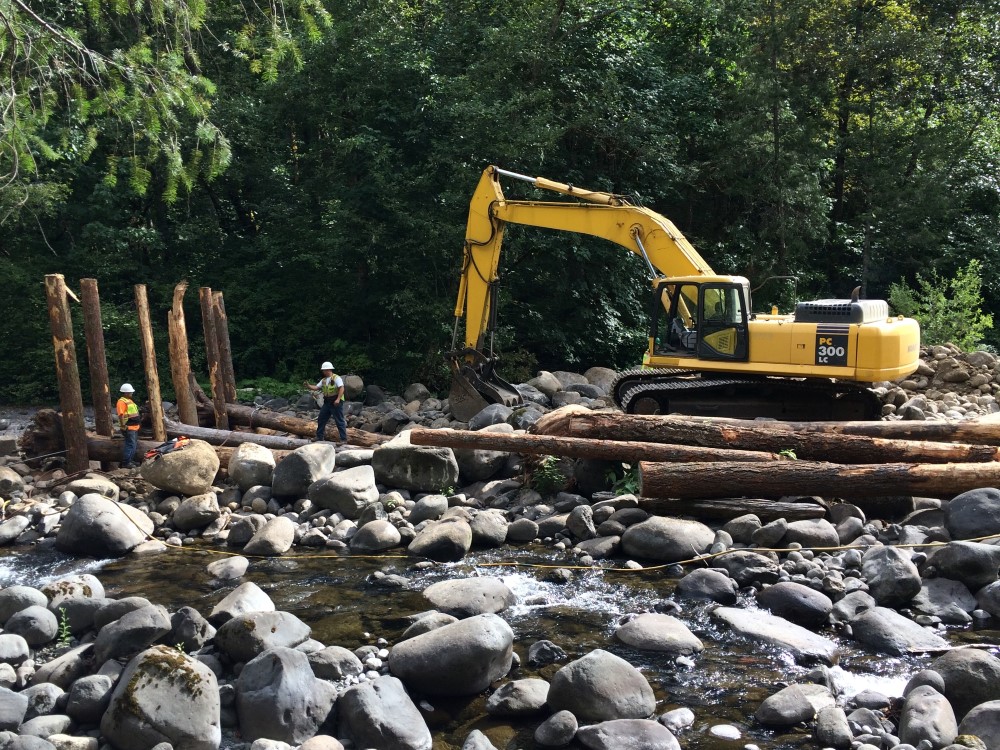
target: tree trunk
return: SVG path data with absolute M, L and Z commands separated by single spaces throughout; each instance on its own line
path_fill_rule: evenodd
M 199 294 L 206 350 L 207 365 L 209 372 L 215 416 L 215 426 L 219 429 L 229 430 L 224 388 L 219 361 L 218 341 L 216 331 L 214 310 L 212 300 L 212 290 L 208 287 L 200 287 Z
M 938 465 L 898 463 L 844 466 L 839 464 L 802 461 L 768 463 L 763 469 L 759 464 L 733 462 L 709 464 L 703 463 L 656 463 L 644 462 L 640 464 L 641 495 L 662 498 L 714 498 L 731 497 L 736 489 L 752 497 L 779 497 L 791 495 L 811 495 L 842 498 L 905 495 L 950 498 L 967 490 L 984 487 L 996 487 L 1000 481 L 1000 463 Z
M 183 299 L 188 283 L 183 281 L 175 286 L 172 307 L 168 314 L 169 354 L 171 370 L 179 417 L 184 424 L 198 425 L 198 414 L 194 397 L 189 384 L 190 369 L 189 352 L 183 303 Z
M 120 462 L 122 451 L 123 440 L 90 434 L 87 439 L 86 444 L 89 456 L 91 460 L 106 462 Z M 229 461 L 236 448 L 232 447 L 215 447 L 216 454 L 220 457 L 220 468 L 228 468 Z M 148 450 L 156 447 L 161 443 L 154 441 L 140 440 L 136 455 L 141 458 Z M 271 450 L 276 462 L 279 462 L 289 455 L 290 451 Z
M 316 422 L 295 417 L 291 417 L 265 410 L 237 404 L 228 404 L 226 407 L 228 415 L 233 424 L 254 427 L 262 427 L 307 437 L 315 436 Z M 368 432 L 348 427 L 348 444 L 364 447 L 374 447 L 390 440 L 392 436 Z M 331 419 L 331 423 L 326 430 L 325 437 L 331 441 L 338 441 L 339 437 Z
M 799 520 L 825 517 L 826 510 L 823 506 L 812 502 L 788 502 L 766 499 L 738 498 L 704 499 L 654 498 L 641 497 L 639 501 L 639 507 L 654 515 L 687 515 L 701 518 L 728 519 L 751 513 L 756 515 L 765 523 L 782 517 L 788 520 Z
M 153 435 L 154 439 L 163 442 L 166 438 L 161 394 L 156 359 L 155 346 L 152 332 L 146 285 L 138 284 L 134 287 L 140 333 L 141 348 L 150 407 Z
M 774 427 L 772 422 L 741 420 L 718 422 L 592 411 L 567 407 L 546 415 L 536 423 L 536 432 L 594 439 L 654 442 L 706 447 L 779 452 L 790 449 L 797 458 L 845 463 L 969 463 L 998 461 L 1000 450 L 996 446 L 914 441 L 817 431 L 796 431 Z
M 251 432 L 229 431 L 184 424 L 167 420 L 165 424 L 167 435 L 171 437 L 185 436 L 194 439 L 199 439 L 216 446 L 236 446 L 242 443 L 254 443 L 272 449 L 291 451 L 308 444 L 308 440 L 272 435 L 264 435 Z
M 101 435 L 112 436 L 114 425 L 111 414 L 109 378 L 107 368 L 106 353 L 97 280 L 90 278 L 80 280 L 88 365 L 90 376 L 92 401 L 94 410 L 96 431 Z
M 89 468 L 81 388 L 72 325 L 64 276 L 60 274 L 45 275 L 45 285 L 54 352 L 56 372 L 59 388 L 64 436 L 67 453 L 67 471 L 71 473 Z
M 626 462 L 651 461 L 673 462 L 704 461 L 743 461 L 760 462 L 781 460 L 780 456 L 774 453 L 671 445 L 657 443 L 571 438 L 551 436 L 442 429 L 426 429 L 416 428 L 409 433 L 412 444 L 468 449 L 514 452 L 524 454 L 539 454 Z
M 219 353 L 220 371 L 222 378 L 226 402 L 235 403 L 237 399 L 235 375 L 232 359 L 232 352 L 228 326 L 228 318 L 226 313 L 223 295 L 222 291 L 213 291 L 212 299 Z

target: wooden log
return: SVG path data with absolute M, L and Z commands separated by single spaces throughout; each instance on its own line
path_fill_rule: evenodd
M 218 343 L 212 299 L 212 290 L 208 287 L 200 287 L 199 293 L 207 359 L 215 416 L 215 428 L 229 430 L 229 423 L 226 408 L 226 401 L 219 360 Z
M 53 344 L 56 373 L 59 387 L 64 437 L 67 453 L 67 472 L 83 471 L 89 467 L 82 397 L 66 284 L 63 274 L 50 274 L 45 277 L 47 305 Z
M 639 507 L 654 515 L 687 515 L 702 518 L 729 519 L 751 513 L 757 515 L 764 523 L 781 517 L 790 520 L 798 520 L 822 518 L 826 515 L 826 509 L 821 505 L 811 502 L 790 502 L 767 499 L 743 498 L 692 499 L 639 497 Z
M 184 424 L 198 425 L 198 415 L 195 399 L 189 384 L 191 373 L 188 342 L 183 302 L 188 282 L 182 281 L 174 287 L 172 306 L 168 313 L 169 354 L 172 378 L 179 417 Z
M 708 424 L 727 425 L 763 424 L 776 431 L 790 432 L 853 435 L 858 435 L 888 439 L 964 443 L 1000 446 L 1000 419 L 996 414 L 958 422 L 897 420 L 891 421 L 800 422 L 761 420 L 743 420 L 727 418 L 675 415 L 670 420 L 689 421 Z
M 577 458 L 629 462 L 647 461 L 670 462 L 709 461 L 750 461 L 754 462 L 777 461 L 783 458 L 776 453 L 673 445 L 658 443 L 588 439 L 524 434 L 509 434 L 493 432 L 414 428 L 410 433 L 411 442 L 418 445 L 441 446 L 462 449 L 472 449 L 573 457 Z
M 109 436 L 113 434 L 114 424 L 112 418 L 110 390 L 102 318 L 97 280 L 90 278 L 80 279 L 83 318 L 92 401 L 95 418 L 95 427 L 98 434 Z
M 538 434 L 555 434 L 582 438 L 666 443 L 714 448 L 728 448 L 777 452 L 792 451 L 797 458 L 842 463 L 965 463 L 1000 461 L 1000 449 L 995 446 L 891 439 L 829 432 L 804 432 L 774 429 L 771 422 L 745 420 L 719 423 L 628 414 L 606 411 L 597 412 L 578 407 L 565 407 L 543 416 L 536 424 Z
M 228 318 L 226 313 L 223 295 L 222 291 L 213 291 L 212 298 L 218 344 L 220 365 L 220 371 L 222 378 L 226 403 L 235 403 L 237 399 L 235 375 L 232 358 L 232 352 L 228 326 Z
M 149 398 L 153 437 L 156 441 L 163 442 L 166 438 L 162 400 L 157 368 L 155 346 L 153 338 L 146 286 L 138 283 L 134 288 L 146 384 Z
M 94 434 L 89 434 L 86 441 L 86 446 L 91 460 L 106 462 L 117 462 L 121 460 L 122 448 L 122 440 L 104 437 Z M 230 459 L 235 451 L 236 447 L 222 447 L 214 446 L 216 453 L 220 458 L 220 468 L 228 468 Z M 160 444 L 155 441 L 140 440 L 136 455 L 141 457 L 149 450 Z M 283 460 L 291 451 L 271 450 L 276 462 Z
M 267 410 L 236 404 L 228 404 L 226 407 L 231 423 L 251 427 L 263 427 L 306 437 L 314 436 L 316 431 L 316 422 L 280 414 Z M 354 428 L 348 428 L 348 444 L 364 447 L 374 447 L 390 440 L 392 436 L 368 432 Z M 339 438 L 336 428 L 332 423 L 326 429 L 325 436 L 328 440 L 336 442 Z
M 805 461 L 781 461 L 764 465 L 738 462 L 704 463 L 640 463 L 641 495 L 649 497 L 686 498 L 714 498 L 731 497 L 736 489 L 750 497 L 779 497 L 791 495 L 811 495 L 843 498 L 909 495 L 950 498 L 970 489 L 1000 486 L 1000 463 L 942 464 L 918 464 L 900 463 L 852 465 Z
M 230 431 L 220 430 L 185 424 L 168 420 L 165 423 L 167 435 L 171 437 L 185 436 L 190 438 L 203 440 L 215 446 L 236 446 L 242 443 L 254 443 L 268 448 L 291 451 L 308 444 L 309 440 L 273 435 L 263 435 L 252 432 Z

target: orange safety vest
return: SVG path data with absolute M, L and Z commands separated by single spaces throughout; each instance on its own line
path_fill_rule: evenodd
M 116 405 L 116 410 L 120 425 L 124 429 L 132 431 L 137 431 L 140 429 L 141 419 L 138 406 L 129 398 L 122 396 L 118 401 Z

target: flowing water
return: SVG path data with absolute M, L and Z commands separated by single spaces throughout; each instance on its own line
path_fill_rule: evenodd
M 291 612 L 313 627 L 313 637 L 324 643 L 353 649 L 384 637 L 391 645 L 410 623 L 408 616 L 430 608 L 419 591 L 440 579 L 477 575 L 498 576 L 517 594 L 518 602 L 502 614 L 515 632 L 515 648 L 522 660 L 519 677 L 539 676 L 550 680 L 560 664 L 535 669 L 527 665 L 527 648 L 535 641 L 548 638 L 576 658 L 595 648 L 610 650 L 643 670 L 658 699 L 657 713 L 683 706 L 693 709 L 696 724 L 679 736 L 685 750 L 735 750 L 751 743 L 766 748 L 814 747 L 808 733 L 775 734 L 757 727 L 751 717 L 761 701 L 776 690 L 779 683 L 800 680 L 809 671 L 778 650 L 751 644 L 711 622 L 705 605 L 683 601 L 681 617 L 706 646 L 687 666 L 665 655 L 632 649 L 612 639 L 616 623 L 627 614 L 652 610 L 656 603 L 671 596 L 676 582 L 657 571 L 620 573 L 577 571 L 569 583 L 549 583 L 546 568 L 495 567 L 491 564 L 516 560 L 558 566 L 567 560 L 539 546 L 474 553 L 459 563 L 415 571 L 412 560 L 394 557 L 367 559 L 296 554 L 270 560 L 254 560 L 244 580 L 253 581 L 269 594 L 277 608 Z M 68 574 L 88 572 L 98 576 L 110 597 L 140 595 L 173 611 L 188 604 L 205 614 L 235 586 L 216 587 L 205 566 L 219 557 L 193 548 L 138 559 L 98 561 L 67 558 L 49 547 L 8 552 L 0 561 L 0 585 L 37 585 Z M 435 750 L 459 748 L 471 729 L 483 730 L 498 748 L 533 748 L 532 734 L 540 719 L 496 721 L 485 715 L 483 695 L 467 700 L 432 700 L 428 720 L 435 738 Z M 845 697 L 868 688 L 897 697 L 909 676 L 930 660 L 870 655 L 843 640 L 843 657 L 832 673 Z M 373 576 L 378 570 L 408 579 L 404 589 L 380 588 Z M 1000 641 L 996 631 L 952 633 L 954 639 Z M 709 733 L 719 723 L 738 728 L 741 739 L 722 739 Z

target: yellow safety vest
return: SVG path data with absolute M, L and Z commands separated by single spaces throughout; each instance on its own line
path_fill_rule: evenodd
M 322 381 L 321 391 L 324 397 L 336 397 L 339 391 L 339 387 L 334 384 L 338 376 L 335 374 L 327 378 Z
M 139 407 L 130 399 L 121 396 L 116 405 L 116 412 L 119 418 L 120 425 L 124 428 L 135 431 L 140 429 Z

